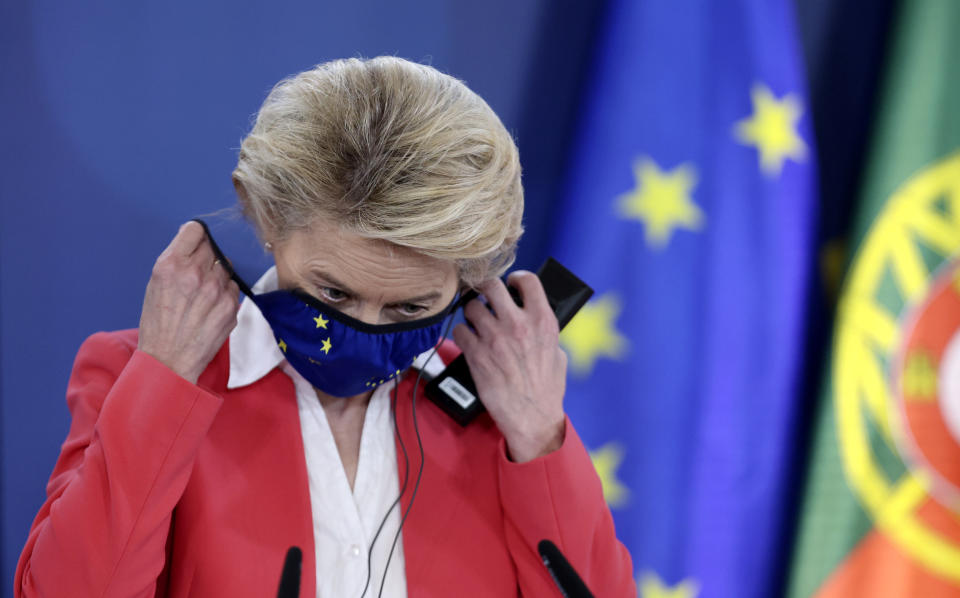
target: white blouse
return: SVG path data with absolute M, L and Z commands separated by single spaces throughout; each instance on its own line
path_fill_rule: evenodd
M 276 343 L 269 325 L 253 302 L 245 297 L 239 309 L 237 326 L 230 334 L 230 373 L 227 387 L 231 389 L 248 385 L 260 379 L 279 365 L 295 384 L 309 485 L 315 549 L 317 598 L 360 598 L 367 576 L 368 551 L 377 529 L 399 492 L 394 430 L 390 407 L 391 384 L 382 385 L 374 391 L 364 417 L 355 483 L 351 491 L 329 424 L 312 386 L 288 364 Z M 399 503 L 390 513 L 372 552 L 370 583 L 365 597 L 374 598 L 380 593 L 383 573 L 387 570 L 382 596 L 393 598 L 406 598 L 406 586 L 402 537 L 398 539 L 387 569 L 387 561 L 401 518 Z M 254 294 L 277 290 L 276 269 L 271 267 L 253 287 Z

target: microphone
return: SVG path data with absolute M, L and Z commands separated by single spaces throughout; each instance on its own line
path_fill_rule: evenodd
M 564 598 L 595 598 L 572 566 L 554 543 L 545 539 L 538 542 L 538 551 L 544 564 Z
M 278 588 L 277 598 L 299 598 L 301 577 L 302 559 L 302 552 L 300 548 L 296 546 L 292 546 L 287 551 Z

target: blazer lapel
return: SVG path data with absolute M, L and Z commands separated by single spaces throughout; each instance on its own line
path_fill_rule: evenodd
M 229 457 L 243 472 L 245 489 L 251 496 L 247 507 L 243 508 L 243 526 L 262 541 L 263 554 L 245 556 L 270 562 L 265 574 L 270 579 L 265 583 L 275 592 L 287 549 L 292 546 L 299 546 L 303 552 L 301 597 L 308 598 L 316 597 L 315 563 L 312 512 L 296 395 L 292 381 L 277 367 L 253 384 L 234 389 L 225 389 L 230 365 L 228 356 L 222 351 L 215 368 L 207 368 L 212 377 L 200 380 L 225 397 L 210 440 L 221 449 L 213 449 Z M 253 568 L 263 567 L 264 563 L 250 562 Z M 242 557 L 236 566 L 244 566 Z

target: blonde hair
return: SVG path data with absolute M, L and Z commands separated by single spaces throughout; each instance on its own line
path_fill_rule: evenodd
M 281 239 L 294 230 L 308 227 L 316 217 L 333 218 L 339 225 L 368 238 L 384 240 L 435 257 L 456 261 L 462 282 L 471 285 L 502 275 L 513 262 L 522 228 L 523 193 L 518 153 L 514 141 L 492 109 L 462 82 L 431 67 L 392 57 L 380 57 L 368 60 L 351 59 L 331 61 L 281 81 L 273 88 L 259 111 L 254 126 L 241 145 L 238 163 L 232 175 L 244 215 L 264 238 Z

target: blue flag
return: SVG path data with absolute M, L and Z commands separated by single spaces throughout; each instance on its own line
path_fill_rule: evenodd
M 593 456 L 621 537 L 633 555 L 641 597 L 749 597 L 770 596 L 784 557 L 782 531 L 795 438 L 807 279 L 815 206 L 811 122 L 805 94 L 791 3 L 787 0 L 733 0 L 721 3 L 692 0 L 612 0 L 591 79 L 552 250 L 555 256 L 597 290 L 595 296 L 560 336 L 571 362 L 566 407 Z

